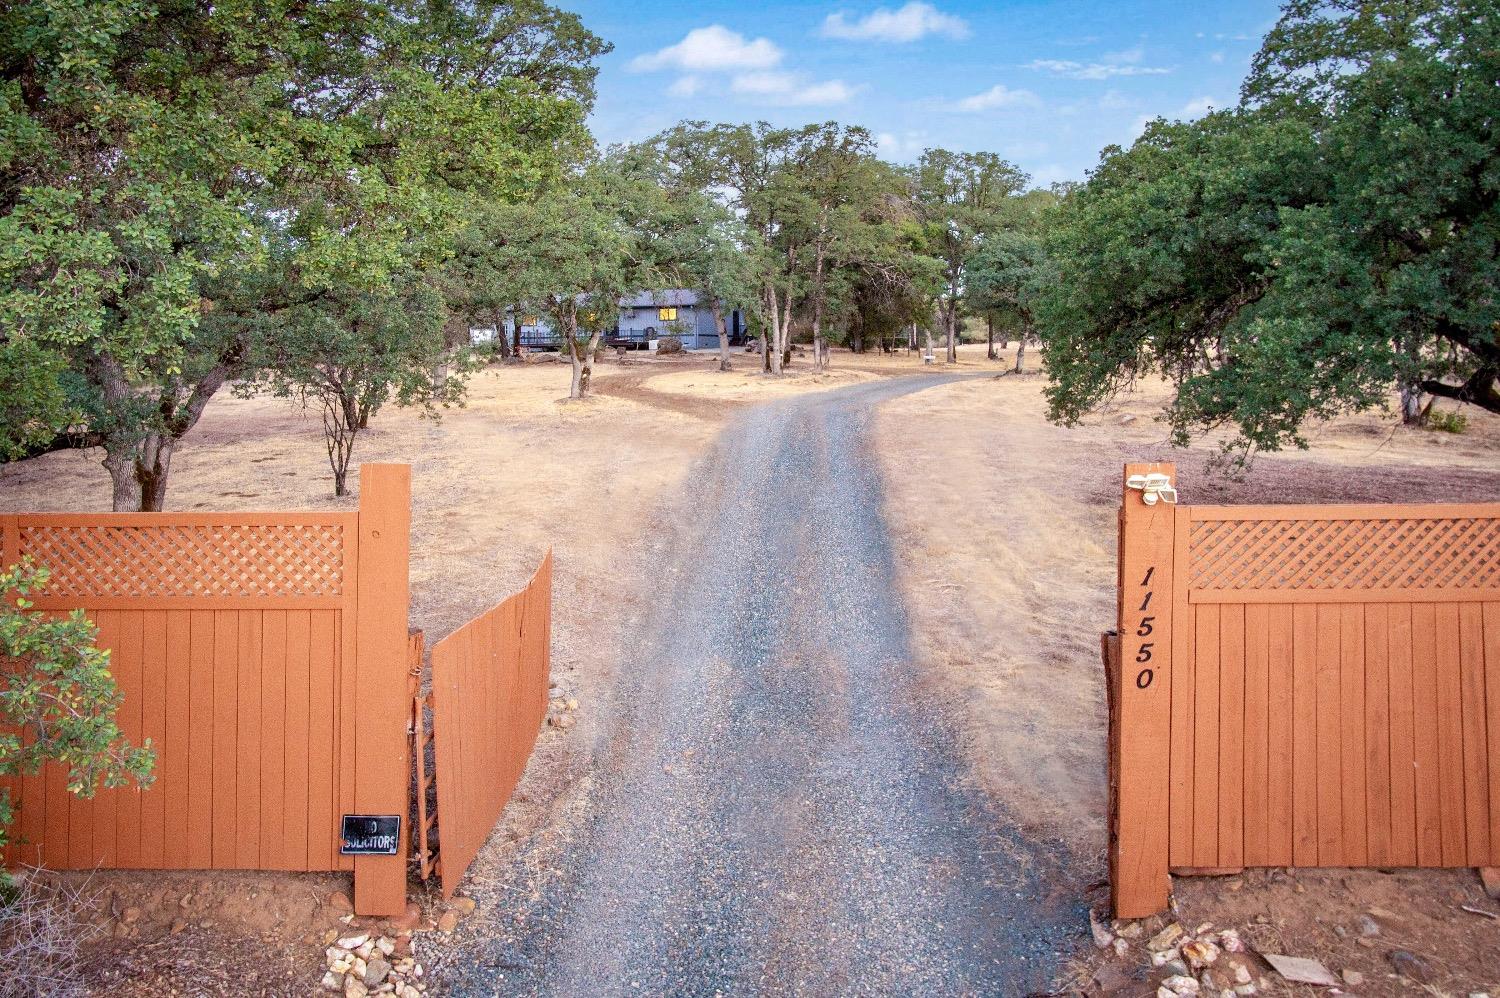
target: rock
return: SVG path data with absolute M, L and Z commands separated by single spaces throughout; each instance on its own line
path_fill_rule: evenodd
M 1364 984 L 1365 978 L 1363 974 L 1357 971 L 1347 968 L 1342 970 L 1340 975 L 1346 985 L 1353 987 L 1358 987 Z
M 1386 958 L 1396 972 L 1401 976 L 1418 983 L 1431 983 L 1433 978 L 1433 972 L 1431 967 L 1425 959 L 1407 950 L 1396 949 L 1388 952 Z
M 1492 899 L 1500 900 L 1500 867 L 1480 867 L 1479 872 L 1482 885 L 1487 895 Z
M 1179 958 L 1169 960 L 1162 964 L 1162 968 L 1168 976 L 1176 976 L 1189 974 L 1189 968 L 1184 960 Z
M 368 993 L 368 989 L 361 980 L 352 974 L 344 977 L 344 992 L 345 998 L 364 998 Z
M 1137 921 L 1121 922 L 1117 920 L 1111 924 L 1115 934 L 1123 938 L 1132 940 L 1137 938 L 1143 933 L 1143 926 L 1141 922 Z
M 377 957 L 368 961 L 362 979 L 367 987 L 374 987 L 383 983 L 389 975 L 391 970 L 391 965 L 382 958 Z
M 1129 944 L 1125 939 L 1115 938 L 1112 944 L 1114 952 L 1117 957 L 1124 957 L 1128 951 Z
M 1378 936 L 1381 931 L 1379 924 L 1370 916 L 1367 914 L 1361 916 L 1356 924 L 1360 935 L 1367 937 L 1371 937 Z
M 1147 942 L 1147 949 L 1153 952 L 1160 952 L 1174 947 L 1183 936 L 1183 927 L 1174 921 L 1165 927 Z
M 353 908 L 352 903 L 348 896 L 342 892 L 336 892 L 328 899 L 328 905 L 335 910 L 341 912 L 352 912 Z
M 1238 877 L 1225 882 L 1225 889 L 1230 892 L 1237 892 L 1242 889 L 1244 881 Z
M 1137 418 L 1134 414 L 1125 413 L 1118 416 L 1115 421 L 1118 425 L 1127 426 L 1135 422 Z
M 395 941 L 389 938 L 383 937 L 377 941 L 376 947 L 381 954 L 388 957 L 395 951 Z
M 343 988 L 344 982 L 343 975 L 330 970 L 322 978 L 321 984 L 324 989 L 331 991 L 337 991 Z
M 1268 953 L 1260 954 L 1284 979 L 1296 983 L 1302 983 L 1320 986 L 1338 986 L 1339 982 L 1320 961 L 1314 959 Z
M 1157 952 L 1151 954 L 1151 961 L 1153 966 L 1160 967 L 1177 960 L 1180 956 L 1179 950 L 1175 948 L 1170 949 Z
M 134 906 L 126 907 L 121 916 L 121 921 L 127 925 L 132 925 L 138 921 L 141 915 L 141 908 Z
M 338 939 L 336 945 L 342 949 L 352 951 L 356 950 L 366 942 L 368 941 L 368 934 L 361 934 Z
M 579 709 L 579 700 L 571 698 L 567 700 L 565 705 L 567 710 L 571 711 L 575 711 Z
M 1175 975 L 1164 980 L 1162 986 L 1168 989 L 1174 995 L 1198 994 L 1200 990 L 1200 983 L 1194 978 L 1187 975 Z
M 1164 985 L 1157 987 L 1156 998 L 1176 998 L 1175 993 L 1169 988 Z
M 1246 948 L 1237 930 L 1231 928 L 1222 931 L 1219 935 L 1220 946 L 1225 952 L 1234 953 L 1242 953 Z
M 1214 963 L 1219 958 L 1220 950 L 1215 944 L 1206 940 L 1194 940 L 1184 944 L 1181 948 L 1182 955 L 1188 962 L 1191 967 L 1198 968 L 1206 967 Z
M 357 956 L 353 958 L 348 972 L 362 980 L 367 970 L 367 964 L 364 959 Z
M 187 921 L 181 918 L 176 918 L 172 923 L 170 929 L 171 934 L 178 934 L 186 930 L 188 926 Z
M 468 915 L 473 913 L 477 907 L 477 903 L 473 898 L 465 896 L 458 896 L 453 900 L 452 907 L 456 909 L 463 915 Z
M 1234 990 L 1235 995 L 1248 996 L 1256 995 L 1258 992 L 1257 985 L 1253 983 L 1238 985 Z
M 1094 912 L 1091 908 L 1087 916 L 1094 944 L 1097 948 L 1102 949 L 1110 947 L 1114 940 L 1113 936 L 1097 919 Z
M 1369 915 L 1384 922 L 1395 923 L 1403 922 L 1405 920 L 1400 915 L 1385 909 L 1377 907 L 1372 907 L 1366 910 Z
M 450 933 L 454 931 L 458 925 L 460 916 L 457 911 L 450 910 L 442 915 L 438 922 L 437 928 L 444 933 Z
M 375 946 L 373 941 L 368 941 L 363 944 L 355 951 L 357 956 L 368 961 L 373 955 L 375 951 Z
M 408 904 L 402 914 L 388 919 L 386 923 L 387 927 L 394 932 L 410 931 L 420 925 L 422 920 L 422 914 L 420 906 L 414 902 Z

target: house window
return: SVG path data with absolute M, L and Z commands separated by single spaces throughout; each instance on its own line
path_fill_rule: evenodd
M 662 307 L 658 309 L 658 320 L 665 322 L 677 320 L 677 308 L 673 307 Z
M 536 326 L 538 323 L 538 317 L 533 315 L 523 317 L 523 326 Z

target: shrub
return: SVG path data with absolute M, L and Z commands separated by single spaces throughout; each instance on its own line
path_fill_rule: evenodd
M 1425 425 L 1432 430 L 1449 433 L 1460 434 L 1466 430 L 1468 422 L 1466 415 L 1458 411 L 1447 412 L 1443 411 L 1430 411 L 1427 416 Z
M 15 594 L 14 604 L 0 605 L 0 775 L 33 774 L 50 760 L 67 767 L 69 792 L 90 798 L 100 786 L 119 787 L 133 781 L 148 786 L 153 763 L 149 740 L 144 747 L 132 747 L 113 720 L 122 698 L 109 671 L 109 653 L 94 646 L 97 631 L 80 610 L 61 617 L 34 611 L 28 597 L 46 587 L 48 571 L 27 559 L 0 572 L 0 592 Z M 5 844 L 13 814 L 8 791 L 0 789 L 0 846 Z M 18 731 L 31 735 L 23 741 Z
M 80 954 L 81 945 L 99 934 L 99 928 L 82 920 L 75 912 L 96 906 L 98 899 L 64 883 L 48 884 L 36 875 L 24 876 L 0 887 L 0 966 L 6 969 L 0 977 L 0 998 L 33 998 L 45 995 L 49 998 L 87 994 Z

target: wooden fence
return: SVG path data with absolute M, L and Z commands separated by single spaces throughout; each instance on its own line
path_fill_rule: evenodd
M 51 583 L 35 605 L 44 610 L 84 609 L 96 623 L 124 701 L 118 723 L 136 744 L 149 737 L 156 749 L 155 783 L 149 788 L 101 791 L 91 802 L 66 793 L 66 772 L 52 765 L 36 776 L 6 779 L 18 812 L 5 862 L 64 868 L 354 870 L 356 911 L 374 915 L 401 913 L 405 905 L 409 786 L 407 670 L 408 549 L 411 475 L 406 465 L 363 465 L 358 513 L 207 513 L 0 515 L 0 560 L 9 565 L 28 555 L 51 569 Z M 397 856 L 341 856 L 340 817 L 345 814 L 398 814 L 403 826 Z
M 1130 465 L 1121 507 L 1118 634 L 1105 642 L 1110 699 L 1111 871 L 1114 904 L 1119 917 L 1141 917 L 1166 907 L 1170 870 L 1205 872 L 1256 866 L 1500 866 L 1500 504 L 1197 507 L 1145 501 L 1148 475 L 1176 476 L 1172 465 Z
M 550 662 L 552 556 L 549 551 L 528 586 L 435 644 L 431 654 L 433 734 L 440 850 L 437 865 L 445 896 L 451 897 L 467 869 L 487 839 L 522 774 L 547 711 Z M 426 865 L 427 848 L 420 847 Z

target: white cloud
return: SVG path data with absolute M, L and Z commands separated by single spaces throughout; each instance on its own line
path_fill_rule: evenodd
M 779 47 L 765 37 L 748 40 L 744 36 L 721 25 L 717 24 L 691 30 L 681 41 L 654 52 L 636 57 L 628 66 L 635 71 L 649 71 L 674 68 L 689 72 L 749 70 L 767 69 L 780 64 L 783 54 Z
M 1170 74 L 1170 68 L 1137 65 L 1141 55 L 1137 49 L 1106 55 L 1102 61 L 1087 63 L 1072 60 L 1038 59 L 1026 64 L 1024 68 L 1049 72 L 1054 75 L 1083 80 L 1102 80 L 1110 78 Z
M 1040 100 L 1033 92 L 1023 89 L 1011 89 L 1002 84 L 997 84 L 988 90 L 963 99 L 957 102 L 956 106 L 959 110 L 975 112 L 1011 107 L 1034 107 L 1040 105 Z
M 1127 109 L 1133 106 L 1135 102 L 1126 97 L 1122 92 L 1116 89 L 1110 89 L 1099 98 L 1098 107 L 1105 110 L 1118 110 Z
M 1186 120 L 1199 117 L 1208 113 L 1222 105 L 1213 98 L 1204 96 L 1196 98 L 1188 102 L 1179 112 L 1181 117 Z
M 895 162 L 908 162 L 914 160 L 928 144 L 925 133 L 909 131 L 901 135 L 888 132 L 878 133 L 875 137 L 878 155 L 885 160 Z
M 928 35 L 941 35 L 955 39 L 967 38 L 971 32 L 967 24 L 961 17 L 941 12 L 933 5 L 920 0 L 912 0 L 896 10 L 878 8 L 865 16 L 851 21 L 843 11 L 831 14 L 823 21 L 822 34 L 828 37 L 858 40 L 870 40 L 902 43 L 916 41 Z
M 702 82 L 699 77 L 692 75 L 685 75 L 673 82 L 667 89 L 667 93 L 672 96 L 685 97 L 692 97 L 700 90 Z
M 731 90 L 737 94 L 763 99 L 767 102 L 782 105 L 838 104 L 848 101 L 856 92 L 854 88 L 840 80 L 809 82 L 803 74 L 780 71 L 767 71 L 737 74 L 731 81 Z
M 1138 45 L 1128 49 L 1115 52 L 1104 53 L 1100 61 L 1107 64 L 1138 64 L 1144 57 L 1144 48 Z

